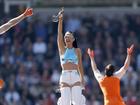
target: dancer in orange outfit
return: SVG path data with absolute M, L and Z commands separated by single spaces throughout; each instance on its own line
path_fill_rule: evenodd
M 89 49 L 88 48 L 88 52 L 91 62 L 91 64 L 95 77 L 99 83 L 99 84 L 104 96 L 104 105 L 125 105 L 125 104 L 120 94 L 120 80 L 126 72 L 126 71 L 128 68 L 129 67 L 132 54 L 133 53 L 134 45 L 130 45 L 132 46 L 129 48 L 127 48 L 127 56 L 124 64 L 122 68 L 119 70 L 115 72 L 113 71 L 115 71 L 114 66 L 110 64 L 106 66 L 105 71 L 105 76 L 101 74 L 99 70 L 97 68 L 94 58 L 94 51 Z
M 27 8 L 24 13 L 23 13 L 17 17 L 14 18 L 9 21 L 1 26 L 0 27 L 0 35 L 4 33 L 9 30 L 9 29 L 17 24 L 27 17 L 31 16 L 33 13 L 33 12 L 32 8 Z

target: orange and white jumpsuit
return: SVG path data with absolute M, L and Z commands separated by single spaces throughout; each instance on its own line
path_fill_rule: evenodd
M 103 76 L 100 72 L 99 70 L 94 70 L 94 73 L 95 77 L 99 83 L 99 84 L 104 96 L 104 105 L 125 105 L 125 104 L 121 96 L 120 91 L 120 80 L 125 73 L 127 71 L 125 70 L 121 68 L 121 69 L 113 74 L 113 76 L 107 77 L 108 76 Z

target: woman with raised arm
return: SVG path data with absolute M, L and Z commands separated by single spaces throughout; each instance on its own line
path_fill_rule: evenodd
M 62 73 L 60 79 L 60 86 L 61 98 L 59 98 L 58 103 L 58 105 L 72 105 L 70 104 L 77 105 L 85 105 L 85 98 L 82 94 L 82 87 L 84 83 L 83 71 L 82 58 L 81 52 L 80 48 L 77 48 L 77 45 L 76 40 L 73 33 L 69 31 L 66 32 L 63 39 L 62 29 L 63 19 L 63 14 L 64 10 L 62 9 L 59 13 L 58 31 L 57 41 L 60 58 L 62 70 Z
M 33 13 L 32 8 L 27 8 L 24 13 L 23 13 L 17 17 L 14 18 L 10 20 L 6 23 L 1 26 L 0 27 L 0 35 L 4 33 L 9 30 L 9 29 L 17 24 L 27 17 L 31 16 Z
M 104 105 L 125 105 L 125 104 L 120 94 L 120 80 L 126 72 L 130 64 L 132 54 L 133 54 L 134 45 L 130 45 L 132 46 L 129 48 L 127 48 L 127 56 L 124 64 L 122 68 L 121 66 L 121 69 L 115 72 L 115 69 L 113 65 L 111 64 L 107 65 L 105 69 L 105 76 L 101 74 L 99 70 L 97 68 L 94 58 L 94 51 L 89 49 L 88 48 L 88 52 L 91 62 L 92 69 L 95 77 L 99 83 L 99 84 L 104 96 Z

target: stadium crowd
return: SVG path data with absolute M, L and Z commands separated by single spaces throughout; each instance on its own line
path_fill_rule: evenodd
M 0 76 L 5 82 L 4 88 L 0 92 L 0 105 L 56 105 L 58 97 L 60 96 L 58 89 L 59 85 L 59 79 L 61 71 L 60 62 L 59 58 L 56 38 L 57 34 L 57 23 L 52 22 L 49 15 L 45 22 L 36 17 L 22 22 L 16 26 L 0 37 Z M 64 24 L 64 32 L 68 30 L 73 32 L 76 37 L 78 41 L 78 46 L 82 49 L 82 53 L 85 78 L 85 89 L 83 92 L 87 100 L 86 105 L 103 105 L 103 96 L 97 82 L 94 77 L 92 72 L 89 58 L 86 52 L 87 48 L 92 48 L 95 52 L 95 59 L 98 67 L 100 71 L 104 72 L 104 68 L 106 64 L 111 63 L 115 65 L 117 71 L 123 64 L 127 53 L 127 49 L 133 42 L 135 45 L 135 52 L 130 66 L 126 74 L 122 79 L 121 84 L 121 93 L 127 105 L 140 105 L 140 43 L 140 15 L 128 14 L 122 16 L 114 15 L 113 17 L 101 16 L 97 17 L 91 13 L 85 14 L 73 14 L 65 15 Z M 2 20 L 1 18 L 1 24 L 7 21 L 10 17 L 6 15 Z

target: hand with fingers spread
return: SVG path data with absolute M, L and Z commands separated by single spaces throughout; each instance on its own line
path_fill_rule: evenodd
M 128 55 L 132 55 L 134 50 L 134 44 L 133 44 L 128 48 L 127 49 L 127 53 Z
M 33 15 L 33 9 L 31 8 L 27 8 L 23 14 L 24 14 L 24 16 L 28 17 Z
M 94 51 L 89 48 L 88 48 L 87 52 L 90 58 L 94 58 Z

